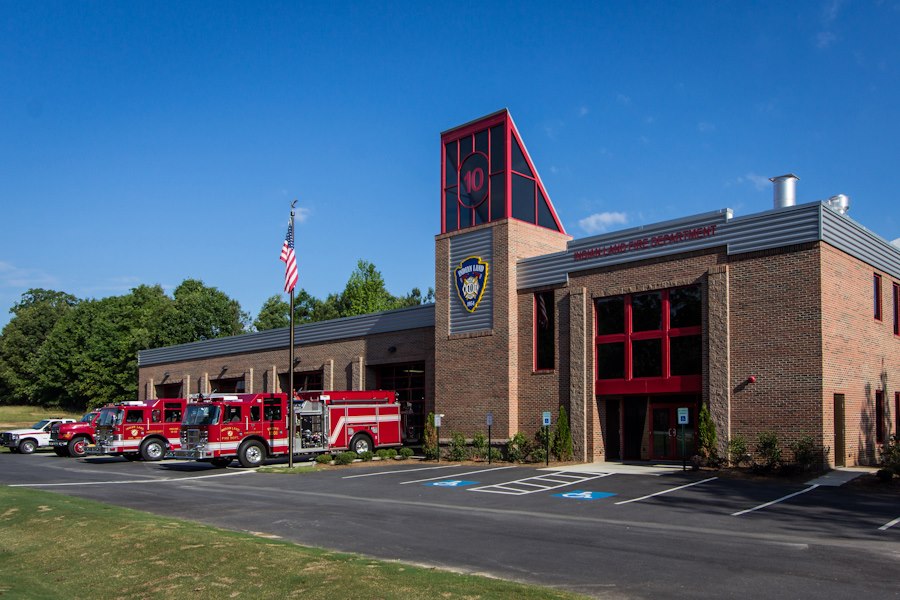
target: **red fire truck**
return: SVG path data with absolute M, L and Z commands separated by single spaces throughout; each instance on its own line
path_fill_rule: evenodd
M 85 414 L 77 423 L 63 423 L 51 425 L 50 444 L 57 455 L 63 457 L 81 457 L 85 455 L 85 446 L 94 442 L 94 437 L 96 422 L 99 416 L 99 408 Z
M 145 402 L 137 401 L 119 402 L 102 408 L 96 423 L 95 443 L 85 446 L 85 452 L 88 456 L 111 455 L 123 456 L 130 460 L 158 461 L 164 457 L 168 450 L 180 447 L 180 426 L 188 400 L 181 398 L 149 400 Z
M 236 457 L 243 467 L 259 466 L 269 457 L 285 456 L 289 453 L 289 409 L 286 393 L 258 393 L 254 394 L 217 394 L 204 397 L 189 405 L 181 429 L 181 448 L 173 451 L 173 457 L 208 462 L 219 467 L 227 466 Z M 349 449 L 360 453 L 382 447 L 401 446 L 400 408 L 394 391 L 321 391 L 295 394 L 293 407 L 295 420 L 294 454 L 315 454 Z

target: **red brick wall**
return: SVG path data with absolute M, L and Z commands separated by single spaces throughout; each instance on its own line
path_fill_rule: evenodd
M 875 390 L 885 390 L 885 433 L 894 433 L 895 417 L 893 403 L 894 392 L 900 389 L 900 337 L 893 335 L 892 286 L 898 280 L 823 243 L 822 260 L 823 335 L 825 354 L 822 397 L 824 438 L 833 447 L 832 415 L 834 394 L 845 394 L 845 414 L 846 464 L 875 464 L 877 450 L 875 440 Z M 873 297 L 873 276 L 876 272 L 882 274 L 882 321 L 874 320 Z

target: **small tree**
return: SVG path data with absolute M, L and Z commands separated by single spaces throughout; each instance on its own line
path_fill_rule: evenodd
M 574 454 L 573 447 L 573 442 L 566 409 L 561 405 L 559 409 L 559 413 L 552 441 L 552 453 L 558 460 L 565 461 L 572 460 Z
M 472 446 L 473 458 L 477 460 L 485 460 L 488 456 L 488 442 L 484 433 L 480 432 L 476 432 L 473 436 Z
M 701 457 L 711 462 L 715 462 L 718 460 L 717 443 L 717 434 L 715 424 L 711 417 L 708 407 L 704 404 L 700 409 L 698 421 L 699 445 L 699 452 Z
M 423 453 L 426 459 L 433 460 L 438 458 L 438 442 L 437 431 L 434 422 L 434 413 L 429 413 L 426 419 L 423 436 Z
M 452 433 L 448 457 L 450 460 L 457 461 L 464 461 L 468 459 L 469 451 L 464 434 L 458 431 Z
M 740 435 L 735 435 L 728 441 L 728 459 L 731 465 L 738 466 L 743 462 L 748 462 L 748 446 L 746 438 Z

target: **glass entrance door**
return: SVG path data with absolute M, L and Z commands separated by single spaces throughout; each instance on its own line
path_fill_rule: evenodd
M 690 458 L 695 452 L 696 405 L 692 402 L 685 402 L 680 404 L 651 405 L 651 458 L 662 460 L 679 460 L 683 459 L 682 448 L 684 448 L 684 454 Z M 679 425 L 677 417 L 679 407 L 688 407 L 688 424 L 683 426 Z

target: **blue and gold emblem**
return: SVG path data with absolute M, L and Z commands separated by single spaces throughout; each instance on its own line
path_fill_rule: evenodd
M 483 296 L 487 284 L 488 274 L 488 263 L 476 256 L 471 256 L 462 261 L 454 271 L 456 288 L 459 297 L 468 312 L 473 313 L 476 309 Z

